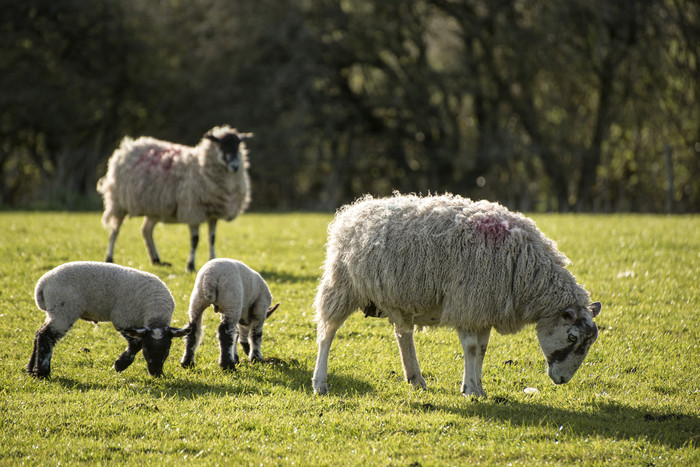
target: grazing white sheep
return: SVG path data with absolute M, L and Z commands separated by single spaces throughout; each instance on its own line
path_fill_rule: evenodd
M 173 337 L 184 337 L 190 330 L 169 327 L 174 307 L 174 300 L 166 285 L 155 275 L 123 266 L 98 262 L 70 262 L 57 267 L 43 275 L 36 284 L 35 299 L 37 306 L 47 314 L 47 319 L 36 333 L 32 355 L 27 368 L 29 374 L 42 378 L 49 377 L 53 347 L 68 331 L 78 319 L 100 322 L 110 321 L 128 342 L 127 348 L 114 363 L 115 371 L 122 372 L 133 362 L 136 354 L 142 349 L 149 373 L 154 376 L 161 376 L 163 365 L 169 353 Z
M 160 259 L 153 238 L 153 231 L 157 222 L 189 224 L 191 248 L 186 267 L 190 272 L 195 270 L 194 257 L 199 238 L 199 224 L 208 222 L 209 234 L 210 260 L 215 258 L 214 244 L 218 219 L 232 220 L 246 209 L 250 201 L 247 151 L 244 140 L 252 137 L 253 133 L 241 133 L 227 126 L 212 128 L 194 148 L 146 137 L 136 139 L 124 138 L 109 160 L 107 174 L 98 181 L 97 190 L 102 194 L 104 206 L 103 225 L 111 230 L 106 257 L 107 262 L 113 262 L 114 245 L 125 216 L 146 216 L 141 228 L 151 263 L 169 265 Z
M 204 310 L 213 304 L 214 311 L 221 314 L 221 322 L 217 331 L 220 347 L 220 355 L 219 364 L 223 370 L 233 370 L 238 362 L 237 344 L 239 340 L 250 361 L 262 361 L 261 346 L 264 322 L 280 304 L 270 306 L 272 298 L 269 289 L 261 275 L 240 261 L 225 259 L 213 259 L 204 264 L 198 273 L 190 300 L 188 327 L 191 331 L 186 339 L 185 350 L 181 363 L 185 368 L 194 366 L 194 355 L 201 342 L 202 336 L 202 318 Z
M 456 328 L 464 353 L 464 376 L 461 391 L 468 396 L 485 397 L 481 379 L 483 361 L 492 327 L 502 334 L 515 333 L 527 324 L 536 323 L 538 339 L 548 363 L 548 374 L 555 384 L 569 382 L 598 335 L 592 318 L 600 312 L 600 303 L 590 303 L 587 293 L 564 266 L 568 260 L 536 227 L 533 221 L 494 203 L 483 201 L 476 202 L 453 195 L 420 197 L 396 195 L 378 200 L 367 196 L 339 210 L 330 226 L 324 270 L 315 301 L 319 350 L 312 382 L 315 393 L 327 393 L 327 366 L 330 347 L 337 330 L 354 310 L 363 309 L 367 316 L 387 317 L 393 324 L 406 380 L 415 386 L 426 388 L 418 363 L 413 337 L 413 326 L 448 326 Z

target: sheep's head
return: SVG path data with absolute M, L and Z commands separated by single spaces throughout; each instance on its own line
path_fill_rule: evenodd
M 165 327 L 153 328 L 145 327 L 143 328 L 127 329 L 121 333 L 126 337 L 136 339 L 140 339 L 142 343 L 142 352 L 147 364 L 148 371 L 151 376 L 159 377 L 163 375 L 163 365 L 169 354 L 173 337 L 183 337 L 190 333 L 190 328 L 181 329 L 169 327 Z
M 590 347 L 596 339 L 598 334 L 598 329 L 592 318 L 598 315 L 601 309 L 600 302 L 590 303 L 587 307 L 573 308 L 568 308 L 547 319 L 541 320 L 537 325 L 538 340 L 548 363 L 548 375 L 555 384 L 562 384 L 570 381 L 588 353 Z
M 237 172 L 241 167 L 245 165 L 245 161 L 241 154 L 245 149 L 245 145 L 240 145 L 244 140 L 252 137 L 253 133 L 239 133 L 236 129 L 232 129 L 228 127 L 218 127 L 209 131 L 204 137 L 216 145 L 218 149 L 218 161 L 226 167 L 229 172 Z

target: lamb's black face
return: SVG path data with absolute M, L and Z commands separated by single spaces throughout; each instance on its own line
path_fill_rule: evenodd
M 169 354 L 173 337 L 182 337 L 189 333 L 189 329 L 179 329 L 166 327 L 164 328 L 147 328 L 142 338 L 143 347 L 142 352 L 146 361 L 149 374 L 153 376 L 158 377 L 163 375 L 163 365 Z
M 147 364 L 149 374 L 157 377 L 163 375 L 163 365 L 169 354 L 172 341 L 172 337 L 166 328 L 157 328 L 153 329 L 148 329 L 143 338 L 143 346 L 142 351 Z

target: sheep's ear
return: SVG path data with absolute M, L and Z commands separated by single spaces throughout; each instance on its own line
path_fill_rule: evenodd
M 246 133 L 239 133 L 238 136 L 241 141 L 252 138 L 254 135 L 254 133 L 250 132 Z
M 143 328 L 134 328 L 128 329 L 121 331 L 121 334 L 126 337 L 137 338 L 143 338 L 148 330 L 149 329 L 145 327 Z
M 204 136 L 204 138 L 208 139 L 211 141 L 216 143 L 220 143 L 221 140 L 218 138 L 210 131 L 211 132 L 207 132 Z
M 190 328 L 172 328 L 172 327 L 168 329 L 170 336 L 173 337 L 177 337 L 177 338 L 186 336 L 190 334 L 191 330 Z
M 269 318 L 272 313 L 279 307 L 280 303 L 279 302 L 273 306 L 269 307 L 267 311 L 266 318 Z
M 594 302 L 588 305 L 588 309 L 592 314 L 593 317 L 595 317 L 600 313 L 602 306 L 603 305 L 599 302 Z
M 572 322 L 572 323 L 576 321 L 576 315 L 573 309 L 568 308 L 562 311 L 561 311 L 560 315 L 564 320 Z

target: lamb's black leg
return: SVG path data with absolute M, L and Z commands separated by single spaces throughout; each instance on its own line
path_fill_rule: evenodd
M 247 336 L 241 333 L 239 328 L 239 338 L 241 346 L 245 355 L 250 355 L 250 345 L 247 339 Z
M 219 326 L 217 334 L 219 339 L 220 349 L 220 357 L 219 364 L 222 369 L 227 370 L 235 370 L 235 366 L 237 362 L 235 348 L 234 346 L 237 340 L 237 328 L 236 323 L 224 318 Z
M 250 348 L 252 348 L 252 352 L 249 348 L 247 354 L 250 361 L 262 361 L 261 346 L 263 331 L 262 326 L 257 327 L 252 327 L 249 336 Z
M 192 320 L 188 325 L 191 331 L 185 338 L 185 348 L 183 356 L 181 360 L 181 366 L 184 368 L 191 368 L 195 366 L 194 359 L 196 350 L 198 347 L 202 337 L 202 319 L 200 314 L 198 319 Z
M 52 328 L 48 325 L 44 325 L 38 330 L 36 334 L 33 352 L 28 369 L 28 372 L 34 376 L 41 378 L 45 378 L 50 375 L 51 361 L 54 347 L 59 340 L 63 337 L 65 333 L 61 333 Z
M 129 337 L 124 336 L 128 343 L 127 348 L 117 359 L 114 364 L 114 368 L 117 372 L 121 372 L 130 366 L 133 362 L 137 353 L 141 350 L 142 346 L 142 339 Z
M 36 371 L 36 364 L 38 348 L 38 332 L 35 336 L 33 343 L 33 349 L 31 357 L 27 367 L 27 372 L 30 374 L 34 374 Z

